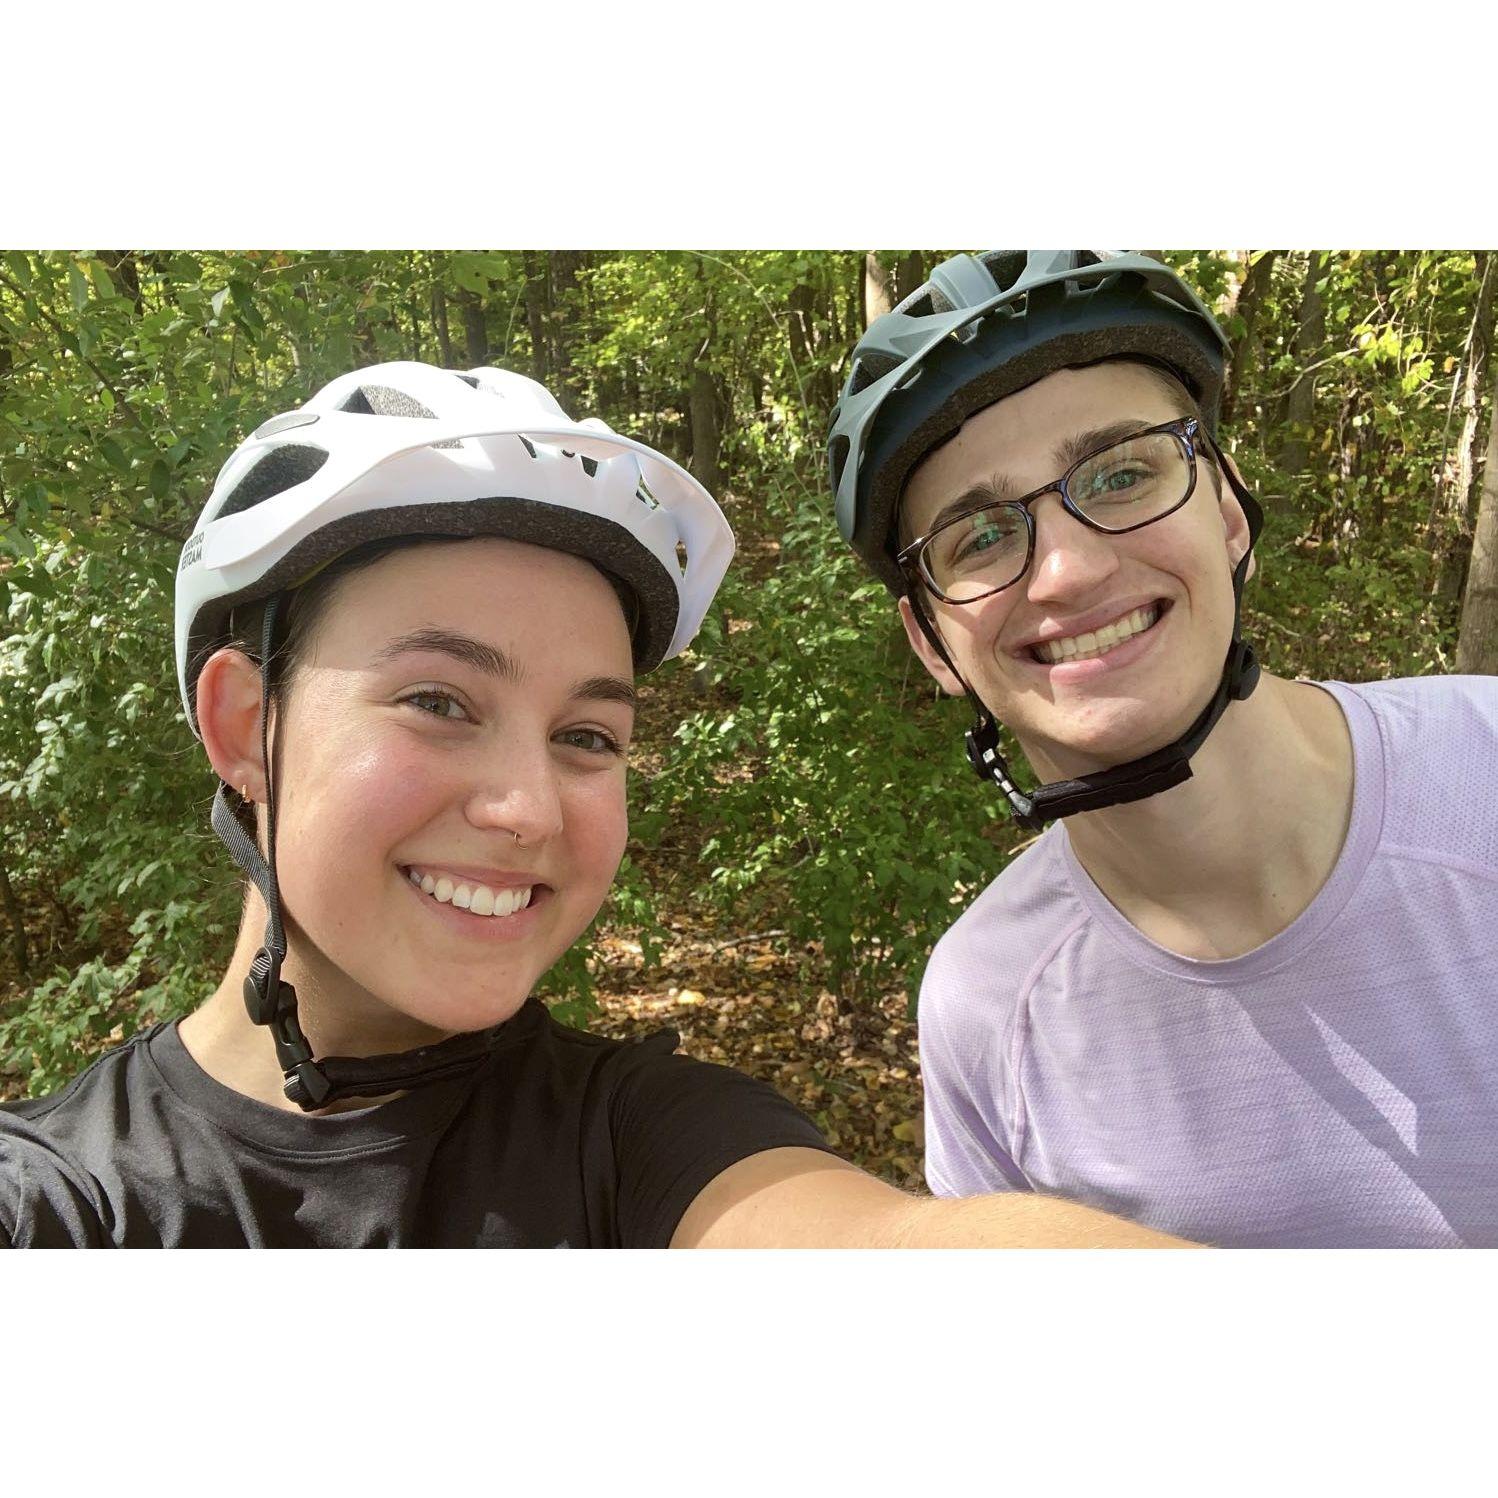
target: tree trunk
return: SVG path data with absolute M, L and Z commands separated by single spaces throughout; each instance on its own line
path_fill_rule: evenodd
M 451 343 L 446 296 L 442 288 L 435 284 L 431 292 L 431 316 L 437 339 L 440 358 L 443 368 L 452 368 L 455 362 Z
M 1489 434 L 1480 500 L 1460 622 L 1456 660 L 1457 673 L 1498 674 L 1498 390 L 1494 394 L 1489 417 Z
M 1498 255 L 1478 250 L 1475 257 L 1479 289 L 1471 332 L 1470 349 L 1461 400 L 1463 426 L 1457 452 L 1457 468 L 1454 498 L 1456 511 L 1466 528 L 1471 526 L 1477 496 L 1474 486 L 1477 441 L 1481 415 L 1482 393 L 1486 386 L 1491 347 Z
M 484 309 L 477 295 L 471 291 L 457 290 L 456 297 L 461 312 L 468 362 L 473 367 L 487 365 L 489 353 Z
M 554 380 L 562 389 L 556 392 L 568 409 L 576 409 L 582 392 L 575 388 L 572 346 L 576 340 L 580 298 L 577 277 L 584 263 L 584 255 L 577 251 L 548 251 L 547 255 L 551 289 L 551 309 L 550 327 Z
M 689 400 L 692 451 L 691 472 L 710 493 L 715 493 L 720 479 L 719 466 L 720 435 L 718 417 L 718 397 L 712 375 L 703 360 L 699 359 L 694 368 Z
M 130 299 L 138 316 L 144 313 L 142 293 L 135 252 L 130 250 L 102 250 L 98 253 L 118 291 Z
M 1232 312 L 1243 322 L 1242 330 L 1232 344 L 1229 367 L 1222 399 L 1220 420 L 1223 427 L 1230 427 L 1244 381 L 1256 362 L 1257 348 L 1255 329 L 1256 320 L 1271 285 L 1273 266 L 1280 252 L 1276 250 L 1261 251 L 1259 258 L 1249 266 L 1242 282 Z
M 1308 462 L 1310 429 L 1313 421 L 1316 377 L 1309 369 L 1316 361 L 1324 344 L 1325 314 L 1324 302 L 1317 285 L 1325 269 L 1325 255 L 1312 250 L 1308 255 L 1297 330 L 1293 351 L 1301 370 L 1289 394 L 1285 411 L 1285 420 L 1290 429 L 1281 452 L 1280 466 L 1285 473 L 1293 475 L 1303 472 Z
M 19 976 L 24 979 L 30 977 L 29 953 L 23 912 L 12 888 L 4 862 L 0 859 L 0 903 L 4 906 L 12 927 L 12 944 Z
M 526 252 L 523 257 L 525 280 L 523 293 L 531 350 L 532 378 L 546 385 L 551 374 L 546 335 L 547 290 L 546 262 L 539 253 Z
M 906 252 L 897 263 L 895 273 L 895 294 L 897 302 L 902 301 L 916 292 L 926 279 L 923 254 L 919 250 Z
M 876 319 L 892 310 L 896 300 L 894 277 L 880 259 L 877 251 L 866 251 L 863 285 L 864 321 L 865 328 Z
M 412 361 L 421 362 L 422 354 L 422 342 L 418 295 L 413 291 L 410 295 L 408 302 L 408 308 L 411 324 L 411 337 Z

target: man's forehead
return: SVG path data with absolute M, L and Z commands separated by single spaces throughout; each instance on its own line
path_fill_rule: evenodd
M 1109 361 L 1105 364 L 1060 370 L 970 415 L 953 436 L 925 456 L 912 472 L 902 499 L 901 532 L 912 536 L 929 516 L 966 489 L 981 487 L 1001 497 L 1016 497 L 1057 477 L 1084 452 L 1139 429 L 1191 413 L 1190 395 L 1166 371 L 1133 361 Z

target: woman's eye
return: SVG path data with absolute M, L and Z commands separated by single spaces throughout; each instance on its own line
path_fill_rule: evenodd
M 453 721 L 467 720 L 469 716 L 466 710 L 456 697 L 449 693 L 432 689 L 413 693 L 402 699 L 403 703 L 411 705 L 427 715 Z
M 601 730 L 589 728 L 568 729 L 557 736 L 559 741 L 572 747 L 579 748 L 590 754 L 607 755 L 623 757 L 624 749 L 613 736 Z

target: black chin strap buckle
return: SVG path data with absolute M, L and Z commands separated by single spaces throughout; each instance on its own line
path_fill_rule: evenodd
M 281 957 L 272 947 L 263 947 L 255 953 L 243 990 L 247 1011 L 253 1023 L 270 1027 L 284 1078 L 283 1089 L 285 1096 L 305 1111 L 321 1106 L 332 1092 L 332 1085 L 316 1061 L 298 1020 L 296 994 L 292 985 L 280 978 Z
M 1235 638 L 1230 648 L 1226 668 L 1230 699 L 1240 701 L 1245 700 L 1251 695 L 1258 683 L 1261 669 L 1252 645 L 1241 638 Z
M 1001 753 L 998 726 L 992 717 L 983 712 L 964 737 L 969 764 L 982 781 L 999 786 L 1007 799 L 1015 819 L 1030 830 L 1041 831 L 1045 821 L 1036 815 L 1033 801 L 1013 784 Z

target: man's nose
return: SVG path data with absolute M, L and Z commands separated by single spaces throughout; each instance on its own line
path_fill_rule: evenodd
M 1032 603 L 1049 604 L 1065 603 L 1088 596 L 1107 580 L 1119 567 L 1115 538 L 1091 529 L 1065 510 L 1059 494 L 1049 493 L 1036 500 L 1032 510 L 1036 528 L 1035 553 L 1027 582 L 1027 596 Z

